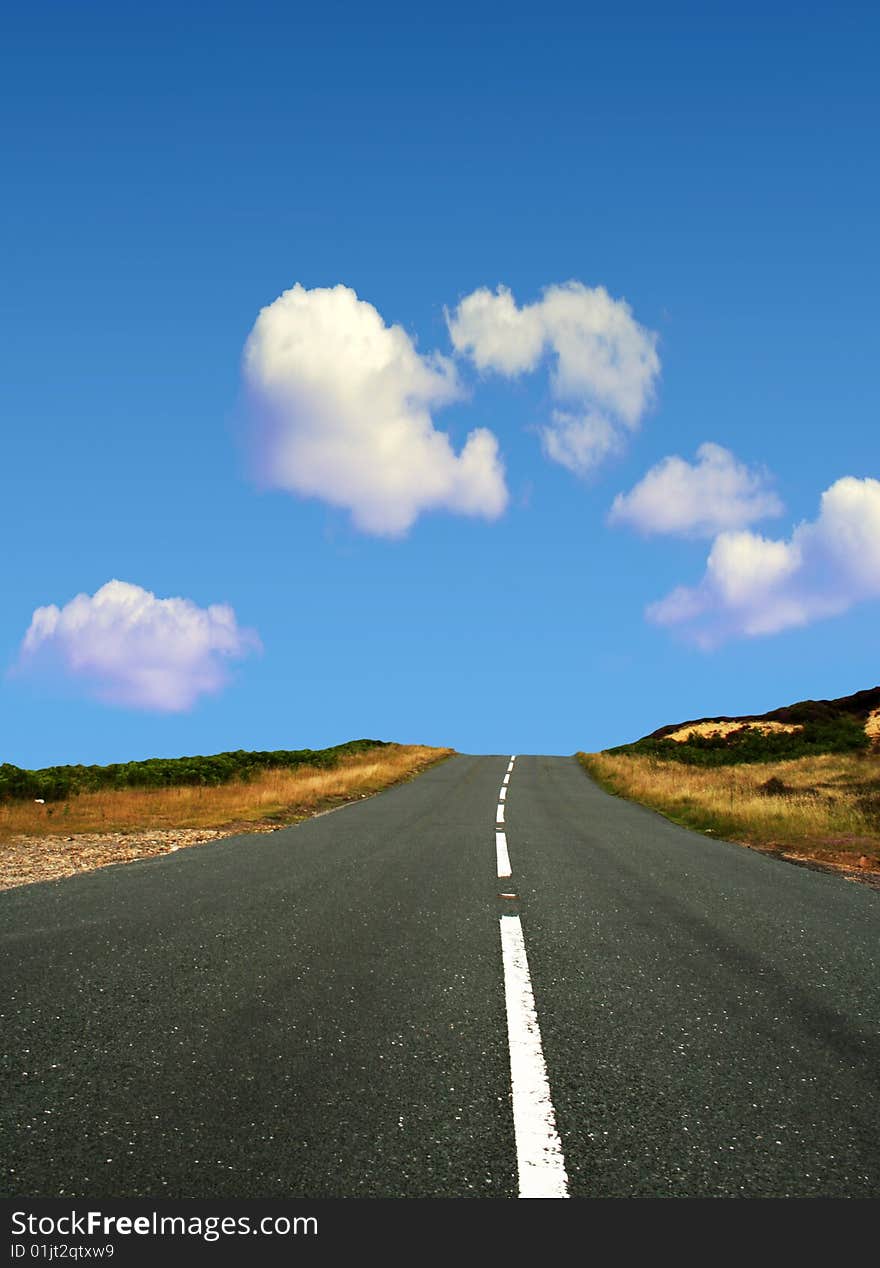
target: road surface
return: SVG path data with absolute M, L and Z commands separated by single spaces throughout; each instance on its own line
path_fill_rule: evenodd
M 0 894 L 4 966 L 2 1145 L 3 1193 L 27 1197 L 648 1196 L 878 1196 L 880 1192 L 880 893 L 694 834 L 599 790 L 570 757 L 455 756 L 408 784 L 275 834 L 239 837 Z

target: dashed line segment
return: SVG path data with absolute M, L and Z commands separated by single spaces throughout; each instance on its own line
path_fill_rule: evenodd
M 557 1131 L 520 917 L 514 914 L 500 916 L 500 928 L 511 1074 L 512 1103 L 520 1198 L 568 1198 L 568 1180 L 560 1138 Z M 509 878 L 512 873 L 505 831 L 496 830 L 496 853 L 498 878 Z M 499 794 L 496 823 L 503 824 L 506 797 L 515 759 L 512 755 Z M 515 893 L 503 893 L 500 898 L 515 899 Z

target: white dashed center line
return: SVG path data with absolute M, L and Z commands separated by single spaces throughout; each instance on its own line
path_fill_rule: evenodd
M 511 867 L 508 853 L 505 833 L 502 831 L 496 831 L 496 842 L 497 876 L 500 878 L 507 878 L 511 876 Z
M 520 1198 L 564 1198 L 568 1196 L 568 1180 L 560 1141 L 556 1127 L 520 919 L 518 915 L 500 916 L 500 925 L 511 1070 L 512 1102 Z
M 511 1072 L 512 1103 L 520 1198 L 568 1198 L 568 1180 L 561 1143 L 556 1127 L 521 923 L 519 915 L 502 915 L 500 927 Z M 495 830 L 498 878 L 509 878 L 512 873 L 505 831 Z M 504 823 L 504 805 L 515 757 L 511 757 L 499 796 L 496 823 Z M 517 898 L 516 893 L 505 893 L 499 896 L 508 900 Z

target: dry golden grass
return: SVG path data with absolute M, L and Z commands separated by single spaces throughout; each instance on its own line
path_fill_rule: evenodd
M 414 773 L 451 751 L 423 746 L 388 745 L 346 758 L 335 768 L 302 767 L 264 771 L 250 782 L 235 782 L 214 787 L 110 790 L 80 794 L 63 803 L 10 802 L 0 805 L 0 841 L 20 832 L 32 835 L 76 834 L 81 832 L 126 831 L 147 828 L 217 827 L 242 821 L 283 820 L 313 812 L 325 804 L 375 792 Z
M 866 722 L 865 730 L 867 735 L 873 740 L 880 741 L 880 707 L 870 713 Z
M 746 722 L 736 721 L 707 721 L 686 726 L 668 734 L 663 738 L 677 742 L 684 742 L 695 736 L 707 737 L 711 736 L 724 737 L 735 731 L 746 730 L 756 730 L 762 734 L 781 733 L 794 733 L 804 730 L 801 725 L 767 721 Z
M 578 754 L 587 770 L 608 790 L 651 807 L 679 823 L 730 840 L 793 857 L 868 871 L 880 870 L 880 754 L 868 752 L 856 755 L 829 755 L 786 761 L 704 768 L 642 755 Z
M 106 791 L 78 795 L 65 803 L 10 802 L 0 805 L 0 888 L 66 875 L 95 866 L 158 854 L 234 832 L 267 830 L 296 822 L 322 810 L 375 793 L 412 776 L 452 753 L 450 749 L 408 745 L 390 745 L 347 757 L 332 769 L 305 767 L 264 771 L 250 782 L 236 782 L 216 787 L 183 787 L 163 789 Z

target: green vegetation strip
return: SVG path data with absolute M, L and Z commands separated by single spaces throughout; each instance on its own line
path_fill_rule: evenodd
M 375 748 L 388 746 L 386 741 L 359 739 L 321 750 L 232 751 L 208 756 L 196 756 L 173 759 L 156 758 L 102 766 L 67 765 L 28 771 L 7 763 L 0 764 L 0 801 L 43 798 L 46 802 L 64 800 L 76 794 L 110 789 L 161 788 L 180 786 L 215 786 L 239 780 L 247 780 L 262 770 L 303 766 L 334 767 L 344 758 Z

